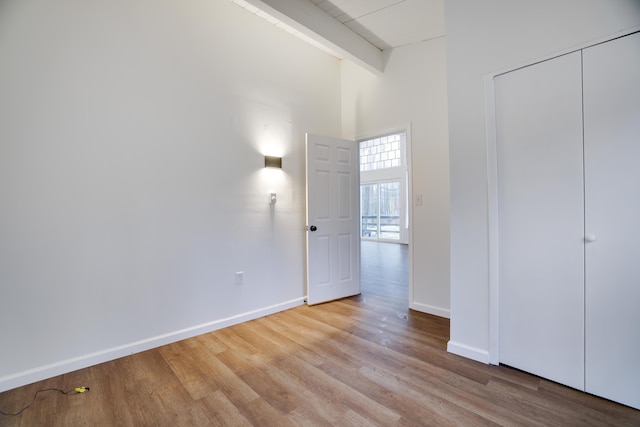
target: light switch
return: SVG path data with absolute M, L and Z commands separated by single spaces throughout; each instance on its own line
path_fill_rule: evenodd
M 415 197 L 415 205 L 418 206 L 422 206 L 423 204 L 423 198 L 422 194 L 417 194 Z

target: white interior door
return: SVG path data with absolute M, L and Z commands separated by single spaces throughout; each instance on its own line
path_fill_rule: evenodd
M 585 231 L 596 240 L 586 243 L 586 391 L 635 407 L 640 409 L 640 163 L 640 32 L 632 35 L 592 47 L 584 50 L 585 188 Z
M 358 294 L 360 293 L 360 245 L 358 221 L 359 217 L 359 174 L 358 147 L 355 142 L 317 135 L 307 134 L 306 138 L 307 160 L 307 268 L 308 304 L 315 304 Z
M 499 358 L 500 362 L 579 389 L 584 389 L 584 220 L 583 191 L 582 90 L 580 78 L 581 54 L 576 52 L 495 77 L 498 185 L 499 249 Z

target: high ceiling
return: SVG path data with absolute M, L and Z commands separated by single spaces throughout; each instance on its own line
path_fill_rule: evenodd
M 387 49 L 436 38 L 444 35 L 444 0 L 306 0 L 313 3 L 332 17 L 340 22 L 381 50 Z
M 230 0 L 294 35 L 341 59 L 347 58 L 376 73 L 384 72 L 383 51 L 444 36 L 444 0 Z

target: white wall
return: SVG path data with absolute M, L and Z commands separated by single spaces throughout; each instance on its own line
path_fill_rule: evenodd
M 489 305 L 487 231 L 487 186 L 485 105 L 483 79 L 487 74 L 530 62 L 553 53 L 579 46 L 590 41 L 640 25 L 640 0 L 547 0 L 535 2 L 515 2 L 507 0 L 450 0 L 445 3 L 447 38 L 447 54 L 450 151 L 451 171 L 451 332 L 450 351 L 487 362 L 489 354 Z
M 411 248 L 413 259 L 413 293 L 411 297 L 411 308 L 447 317 L 449 313 L 449 175 L 446 82 L 446 41 L 442 38 L 401 47 L 385 52 L 387 61 L 384 74 L 375 76 L 346 61 L 342 62 L 343 122 L 343 137 L 352 139 L 365 135 L 371 136 L 391 130 L 398 130 L 398 126 L 410 125 L 412 159 L 411 163 L 413 195 L 422 194 L 424 203 L 421 207 L 412 202 L 413 216 Z
M 0 391 L 301 303 L 306 293 L 304 275 L 304 131 L 339 136 L 341 132 L 340 62 L 228 1 L 187 0 L 183 1 L 121 0 L 97 2 L 74 0 L 5 0 L 0 3 L 0 331 Z M 263 169 L 263 152 L 284 156 L 282 172 Z M 244 286 L 234 286 L 235 271 L 245 271 Z M 278 203 L 271 207 L 266 199 L 268 191 L 278 192 Z

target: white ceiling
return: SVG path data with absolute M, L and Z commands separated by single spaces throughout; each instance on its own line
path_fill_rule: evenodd
M 384 72 L 384 60 L 382 51 L 445 36 L 444 13 L 444 0 L 230 0 L 233 2 L 288 32 L 341 59 L 347 58 L 375 73 Z
M 316 5 L 332 17 L 337 20 L 381 50 L 392 48 L 445 36 L 444 23 L 444 0 L 306 0 Z

